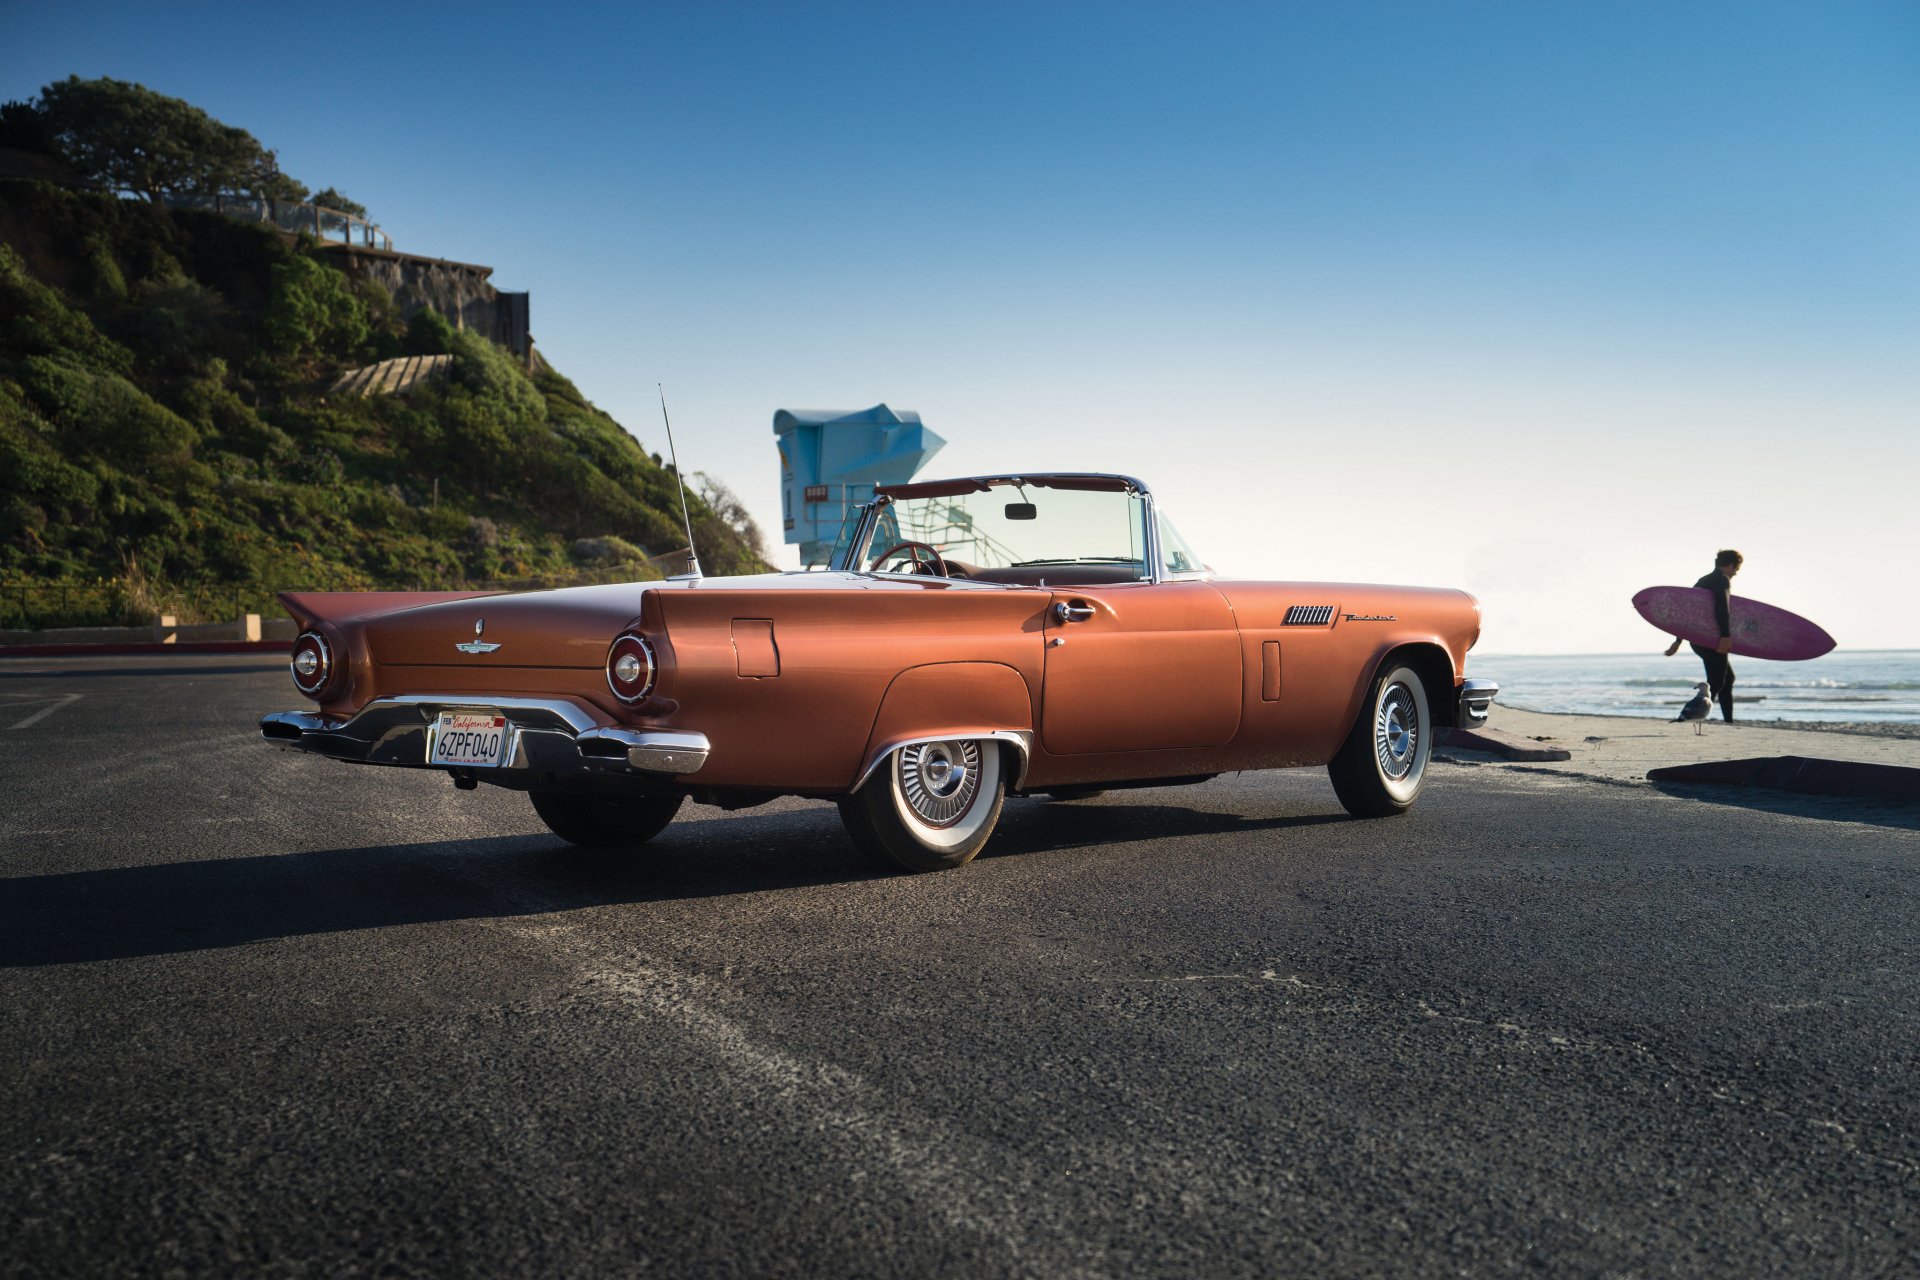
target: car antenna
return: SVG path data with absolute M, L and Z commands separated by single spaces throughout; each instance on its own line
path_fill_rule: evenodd
M 688 552 L 689 557 L 687 571 L 681 577 L 698 579 L 703 577 L 695 547 L 684 482 L 678 463 L 662 384 L 656 383 L 660 396 L 663 419 L 669 443 L 669 451 L 683 512 L 683 519 L 689 543 Z

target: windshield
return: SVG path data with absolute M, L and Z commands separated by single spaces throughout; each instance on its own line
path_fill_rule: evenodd
M 1169 575 L 1208 572 L 1207 567 L 1193 551 L 1165 514 L 1158 514 L 1159 542 L 1163 573 Z
M 930 548 L 960 576 L 1021 580 L 1021 574 L 1001 575 L 993 571 L 1070 566 L 1099 567 L 1114 582 L 1146 578 L 1144 502 L 1138 495 L 1115 490 L 1078 490 L 999 485 L 984 493 L 897 500 L 882 507 L 872 533 L 848 567 L 866 570 L 913 572 L 914 553 L 900 548 Z

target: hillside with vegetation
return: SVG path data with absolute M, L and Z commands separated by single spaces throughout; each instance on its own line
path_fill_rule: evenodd
M 686 546 L 672 471 L 554 370 L 527 371 L 511 354 L 425 310 L 405 322 L 378 285 L 350 279 L 310 242 L 211 213 L 31 180 L 0 180 L 0 626 L 117 621 L 159 608 L 194 613 L 196 600 L 266 607 L 272 591 L 555 584 L 677 572 L 681 562 L 652 559 Z M 723 485 L 690 485 L 697 547 L 708 573 L 752 571 L 763 565 L 757 532 Z M 329 395 L 341 372 L 396 355 L 449 354 L 448 370 L 401 395 Z M 0 145 L 34 144 L 85 174 L 85 157 L 63 147 L 33 103 L 0 110 Z M 60 594 L 23 587 L 106 583 Z M 216 185 L 245 170 L 229 158 Z

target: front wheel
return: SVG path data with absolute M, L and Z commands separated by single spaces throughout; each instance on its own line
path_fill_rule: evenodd
M 1376 679 L 1348 738 L 1328 766 L 1329 777 L 1344 809 L 1358 817 L 1383 817 L 1402 813 L 1412 805 L 1421 787 L 1430 753 L 1432 728 L 1426 691 L 1418 673 L 1408 666 L 1394 666 Z
M 574 844 L 592 847 L 637 846 L 653 838 L 669 824 L 684 801 L 680 795 L 612 797 L 535 790 L 529 794 L 537 814 L 553 833 Z
M 895 750 L 863 788 L 838 802 L 843 822 L 856 847 L 886 867 L 914 872 L 950 869 L 968 863 L 985 846 L 1000 816 L 1005 790 L 1000 745 L 992 740 L 957 739 L 913 744 Z

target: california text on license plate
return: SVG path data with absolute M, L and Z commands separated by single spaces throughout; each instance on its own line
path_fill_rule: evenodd
M 476 767 L 497 767 L 503 763 L 503 749 L 507 736 L 507 722 L 501 713 L 483 711 L 451 711 L 439 713 L 429 754 L 428 764 Z

